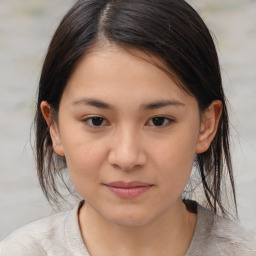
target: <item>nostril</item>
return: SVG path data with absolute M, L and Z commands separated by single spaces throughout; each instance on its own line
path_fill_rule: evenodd
M 142 151 L 141 150 L 137 150 L 137 152 L 133 151 L 134 152 L 125 152 L 114 150 L 110 152 L 108 158 L 108 162 L 115 168 L 117 168 L 124 171 L 130 171 L 138 169 L 143 166 L 144 166 L 147 160 L 146 154 Z
M 142 165 L 137 164 L 129 163 L 120 162 L 119 160 L 119 163 L 116 163 L 112 164 L 113 167 L 117 169 L 119 169 L 125 171 L 131 171 L 139 168 Z

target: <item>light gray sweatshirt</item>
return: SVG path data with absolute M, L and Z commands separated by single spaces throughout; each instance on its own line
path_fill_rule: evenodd
M 90 256 L 83 241 L 79 227 L 78 218 L 78 213 L 80 206 L 78 205 L 73 210 L 57 214 L 29 224 L 17 230 L 0 243 L 0 255 L 3 256 L 85 256 Z M 199 205 L 197 207 L 197 220 L 194 234 L 189 248 L 185 256 L 256 256 L 256 243 L 254 243 L 252 237 L 247 233 L 236 223 L 227 219 L 218 216 Z M 174 251 L 173 256 L 176 255 Z

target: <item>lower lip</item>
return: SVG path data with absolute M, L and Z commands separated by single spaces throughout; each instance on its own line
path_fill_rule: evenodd
M 133 187 L 123 188 L 117 187 L 107 186 L 108 189 L 116 195 L 121 198 L 126 199 L 130 199 L 135 198 L 147 191 L 152 187 L 150 186 Z

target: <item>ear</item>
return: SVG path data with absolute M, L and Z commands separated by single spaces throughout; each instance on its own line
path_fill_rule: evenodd
M 217 131 L 219 122 L 222 112 L 222 102 L 219 100 L 214 100 L 210 105 L 205 111 L 202 118 L 200 128 L 200 132 L 196 149 L 196 153 L 198 154 L 206 152 L 210 146 L 211 143 L 214 138 Z
M 52 111 L 50 106 L 47 101 L 42 101 L 40 105 L 41 111 L 48 125 L 50 134 L 51 137 L 54 150 L 58 156 L 65 156 L 61 140 L 61 138 L 57 122 L 54 119 L 52 115 Z

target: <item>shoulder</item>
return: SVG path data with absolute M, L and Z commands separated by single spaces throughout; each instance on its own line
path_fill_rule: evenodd
M 250 233 L 243 228 L 237 223 L 228 219 L 215 215 L 214 216 L 214 220 L 211 231 L 211 236 L 214 242 L 218 242 L 221 249 L 230 251 L 234 251 L 234 255 L 256 255 L 256 241 L 254 235 Z
M 215 252 L 211 255 L 237 255 L 249 256 L 256 255 L 256 241 L 253 237 L 253 235 L 246 231 L 237 223 L 233 221 L 223 217 L 219 216 L 208 210 L 199 205 L 198 208 L 198 218 L 196 230 L 197 234 L 196 235 L 201 238 L 204 244 L 204 248 L 209 252 Z
M 67 232 L 65 223 L 74 210 L 60 213 L 40 220 L 29 224 L 19 229 L 14 232 L 1 242 L 0 247 L 0 256 L 9 256 L 28 255 L 26 256 L 35 255 L 48 255 L 48 251 L 49 252 L 53 253 L 49 255 L 65 255 L 63 251 L 65 247 L 65 233 Z

